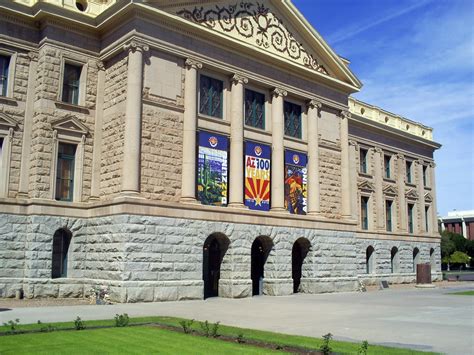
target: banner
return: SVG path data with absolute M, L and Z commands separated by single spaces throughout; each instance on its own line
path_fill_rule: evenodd
M 285 207 L 291 214 L 306 214 L 307 210 L 307 155 L 305 154 L 289 150 L 285 150 L 285 183 L 284 187 L 285 195 Z
M 227 197 L 228 187 L 228 138 L 223 136 L 201 131 L 199 137 L 197 176 L 197 190 L 198 200 L 205 205 L 226 206 L 228 201 Z
M 245 205 L 254 210 L 269 211 L 270 209 L 270 195 L 271 155 L 271 149 L 269 146 L 258 143 L 250 142 L 246 142 L 245 149 Z

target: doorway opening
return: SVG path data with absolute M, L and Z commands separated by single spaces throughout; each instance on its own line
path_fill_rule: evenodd
M 269 254 L 273 246 L 272 240 L 268 237 L 264 236 L 260 236 L 255 239 L 252 245 L 251 252 L 251 268 L 252 290 L 252 295 L 263 295 L 263 288 L 264 270 L 266 261 Z
M 203 247 L 203 270 L 204 292 L 204 298 L 215 297 L 219 296 L 219 283 L 222 261 L 230 243 L 228 239 L 224 234 L 214 233 L 207 238 Z
M 293 290 L 294 293 L 298 293 L 300 287 L 302 275 L 303 267 L 303 263 L 310 249 L 311 245 L 309 241 L 305 238 L 300 238 L 293 243 L 292 254 L 292 268 Z

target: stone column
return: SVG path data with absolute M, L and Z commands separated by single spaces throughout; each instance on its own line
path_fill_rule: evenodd
M 384 214 L 384 207 L 383 184 L 383 173 L 382 175 L 383 167 L 383 151 L 379 148 L 375 148 L 374 158 L 375 172 L 374 170 L 375 193 L 376 215 L 377 221 L 376 225 L 376 229 L 380 230 L 384 230 L 385 221 Z
M 100 197 L 100 183 L 102 151 L 102 135 L 103 113 L 104 96 L 105 76 L 105 69 L 103 61 L 97 62 L 98 77 L 97 81 L 96 104 L 96 108 L 94 132 L 92 173 L 91 188 L 91 193 L 90 200 L 98 200 Z
M 318 118 L 322 106 L 321 102 L 314 100 L 310 100 L 307 104 L 308 128 L 308 203 L 308 214 L 317 215 L 320 213 L 320 185 L 319 162 L 319 139 Z
M 357 158 L 358 146 L 357 142 L 353 140 L 349 140 L 349 155 L 350 175 L 350 179 L 351 189 L 350 187 L 351 195 L 351 205 L 352 219 L 359 221 L 359 213 L 358 213 L 360 201 L 359 202 L 357 191 L 358 193 L 357 180 L 358 171 Z
M 404 155 L 400 154 L 396 155 L 398 167 L 397 172 L 397 177 L 398 203 L 399 207 L 398 209 L 399 217 L 398 215 L 399 223 L 399 228 L 400 232 L 407 232 L 407 205 L 405 195 L 405 181 L 406 175 L 405 171 L 406 167 Z
M 196 145 L 197 123 L 197 71 L 202 68 L 202 63 L 192 59 L 187 59 L 185 63 L 186 68 L 185 79 L 185 91 L 183 133 L 183 151 L 182 174 L 182 183 L 181 202 L 190 203 L 196 203 L 195 187 L 196 181 Z
M 141 144 L 141 127 L 143 79 L 143 54 L 150 49 L 147 45 L 134 41 L 132 41 L 124 46 L 124 50 L 128 51 L 127 90 L 127 95 L 125 115 L 124 148 L 121 195 L 135 196 L 140 193 Z
M 430 175 L 429 173 L 430 180 L 432 197 L 431 208 L 432 219 L 431 234 L 434 235 L 438 235 L 438 222 L 437 209 L 436 194 L 435 173 L 435 168 L 436 166 L 434 162 L 429 163 L 430 171 Z M 442 224 L 443 228 L 444 224 Z
M 20 177 L 18 195 L 20 197 L 28 197 L 29 188 L 30 158 L 32 134 L 32 131 L 34 108 L 36 77 L 38 62 L 38 54 L 35 52 L 30 52 L 28 55 L 30 59 L 28 78 L 27 94 L 25 111 L 25 115 L 23 136 L 21 156 Z
M 341 185 L 342 209 L 341 213 L 344 218 L 350 218 L 352 214 L 351 211 L 351 200 L 350 202 L 351 195 L 350 176 L 349 153 L 349 141 L 348 122 L 351 116 L 350 111 L 341 111 L 340 117 L 341 119 L 340 146 L 341 144 Z
M 415 164 L 417 175 L 417 183 L 418 203 L 417 203 L 419 219 L 418 220 L 418 233 L 426 233 L 425 228 L 426 224 L 425 217 L 425 198 L 423 176 L 423 164 L 424 164 L 423 160 L 418 160 L 414 162 Z
M 284 115 L 283 104 L 284 98 L 288 93 L 284 90 L 276 87 L 272 92 L 272 154 L 271 177 L 271 210 L 274 212 L 281 212 L 285 211 L 284 202 Z
M 243 158 L 244 146 L 244 84 L 248 84 L 248 79 L 236 73 L 232 78 L 231 99 L 231 126 L 230 149 L 230 163 L 229 206 L 243 208 L 243 192 L 244 186 L 243 182 L 244 168 Z

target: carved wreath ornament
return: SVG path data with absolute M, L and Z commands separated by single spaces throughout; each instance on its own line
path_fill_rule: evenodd
M 254 38 L 257 46 L 267 49 L 273 49 L 282 54 L 287 55 L 292 59 L 302 63 L 304 66 L 324 74 L 329 75 L 325 68 L 317 62 L 313 55 L 309 54 L 303 46 L 284 26 L 282 20 L 269 11 L 271 10 L 260 3 L 242 2 L 238 4 L 221 7 L 217 5 L 213 8 L 207 9 L 203 7 L 196 7 L 192 10 L 183 9 L 177 12 L 178 15 L 188 20 L 210 28 L 225 32 L 236 32 L 242 37 L 247 39 Z

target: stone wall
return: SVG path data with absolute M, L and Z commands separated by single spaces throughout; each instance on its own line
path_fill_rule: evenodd
M 341 212 L 341 152 L 329 149 L 321 148 L 320 151 L 320 178 L 321 200 L 321 212 L 325 217 L 333 219 L 336 218 L 340 218 Z

